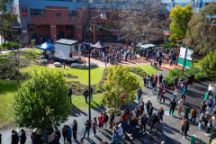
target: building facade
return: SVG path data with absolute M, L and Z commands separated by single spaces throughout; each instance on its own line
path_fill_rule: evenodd
M 36 39 L 40 41 L 43 41 L 47 39 L 56 40 L 60 38 L 64 38 L 75 39 L 80 41 L 84 40 L 87 36 L 87 32 L 89 28 L 88 22 L 90 21 L 88 17 L 89 9 L 90 7 L 90 15 L 93 16 L 97 15 L 99 11 L 100 12 L 105 10 L 107 14 L 112 13 L 113 2 L 112 4 L 104 3 L 103 0 L 90 0 L 93 2 L 89 4 L 87 1 L 89 0 L 11 0 L 10 3 L 12 11 L 18 16 L 18 20 L 23 33 L 27 35 L 28 39 Z M 162 0 L 162 3 L 168 7 L 172 8 L 177 4 L 181 4 L 183 5 L 187 4 L 192 3 L 195 9 L 198 7 L 200 8 L 206 4 L 215 0 Z M 120 5 L 121 9 L 127 8 L 131 1 L 129 0 L 122 0 L 114 4 L 115 6 Z M 97 29 L 95 35 L 99 37 L 104 37 L 108 35 L 106 34 L 117 36 L 101 29 Z M 135 1 L 144 1 L 144 0 L 137 0 Z M 161 3 L 161 0 L 157 1 Z

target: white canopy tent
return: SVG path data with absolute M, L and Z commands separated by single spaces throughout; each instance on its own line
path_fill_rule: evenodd
M 93 44 L 91 42 L 90 46 L 93 48 L 103 49 L 101 48 L 103 48 L 100 42 L 98 41 L 97 43 Z
M 157 46 L 153 44 L 146 44 L 138 43 L 138 45 L 135 45 L 138 47 L 142 49 L 146 49 L 151 48 Z

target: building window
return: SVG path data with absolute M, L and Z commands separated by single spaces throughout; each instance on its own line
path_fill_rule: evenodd
M 57 12 L 55 15 L 57 16 L 55 17 L 61 17 L 62 15 L 62 13 L 61 12 Z
M 77 15 L 77 11 L 70 11 L 69 14 L 69 16 L 74 17 L 78 16 Z
M 44 16 L 45 14 L 45 10 L 43 9 L 30 9 L 30 15 L 33 16 Z

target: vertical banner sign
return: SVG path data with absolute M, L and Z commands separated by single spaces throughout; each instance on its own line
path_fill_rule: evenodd
M 192 58 L 193 50 L 191 49 L 186 48 L 182 47 L 181 46 L 178 60 L 178 65 L 185 67 L 189 69 L 190 69 L 190 68 L 192 65 Z

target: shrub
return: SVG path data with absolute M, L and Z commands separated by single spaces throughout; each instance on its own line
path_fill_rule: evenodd
M 111 108 L 111 110 L 110 108 L 107 112 L 110 116 L 113 112 L 115 116 L 120 116 L 122 112 L 120 109 Z

